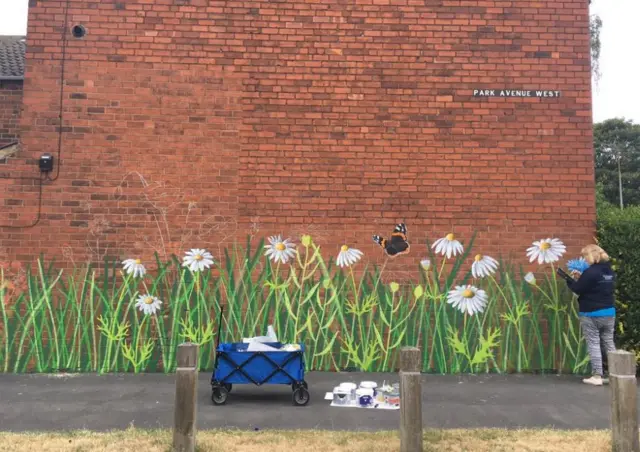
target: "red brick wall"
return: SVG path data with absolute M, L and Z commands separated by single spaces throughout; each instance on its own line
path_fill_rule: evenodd
M 582 0 L 494 1 L 430 0 L 287 1 L 141 0 L 71 0 L 70 26 L 81 22 L 89 32 L 83 40 L 69 38 L 66 58 L 60 178 L 44 186 L 42 219 L 36 228 L 16 231 L 1 230 L 0 244 L 22 259 L 43 252 L 80 260 L 105 254 L 120 257 L 157 250 L 171 252 L 194 246 L 210 247 L 217 255 L 219 243 L 236 236 L 312 233 L 332 252 L 344 241 L 378 257 L 370 235 L 390 232 L 396 222 L 405 219 L 416 251 L 397 265 L 412 264 L 425 253 L 424 242 L 453 231 L 466 238 L 476 229 L 484 250 L 523 252 L 532 239 L 557 235 L 575 248 L 592 238 L 594 214 L 588 2 Z M 24 123 L 25 162 L 13 172 L 37 173 L 27 162 L 45 152 L 57 153 L 62 40 L 60 34 L 65 1 L 39 1 L 30 9 Z M 2 207 L 15 225 L 27 223 L 33 219 L 35 187 L 11 182 L 13 190 Z M 561 90 L 560 99 L 473 98 L 473 88 Z
M 0 80 L 0 147 L 7 144 L 18 141 L 20 133 L 20 117 L 23 93 L 23 82 L 12 80 Z

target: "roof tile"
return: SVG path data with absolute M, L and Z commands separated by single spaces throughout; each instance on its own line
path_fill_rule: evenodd
M 0 36 L 0 79 L 10 77 L 24 77 L 24 65 L 26 49 L 26 41 L 24 36 Z

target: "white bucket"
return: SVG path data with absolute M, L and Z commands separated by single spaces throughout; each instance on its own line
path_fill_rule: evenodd
M 360 388 L 365 389 L 369 389 L 373 391 L 373 397 L 377 397 L 377 383 L 372 381 L 364 381 L 360 383 Z
M 334 388 L 333 393 L 333 403 L 336 405 L 347 405 L 351 403 L 352 398 L 351 391 L 348 390 L 339 386 Z
M 351 396 L 352 401 L 356 400 L 356 395 L 357 385 L 354 383 L 343 383 L 339 385 L 339 388 L 341 388 L 349 392 Z

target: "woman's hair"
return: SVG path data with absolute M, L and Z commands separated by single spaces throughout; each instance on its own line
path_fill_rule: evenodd
M 596 245 L 592 244 L 583 248 L 581 252 L 583 256 L 589 265 L 602 262 L 608 262 L 610 259 L 609 255 L 600 247 Z

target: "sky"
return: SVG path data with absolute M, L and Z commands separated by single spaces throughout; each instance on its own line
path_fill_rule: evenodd
M 597 122 L 616 117 L 624 117 L 640 124 L 640 62 L 638 45 L 640 45 L 640 0 L 592 0 L 591 12 L 599 14 L 603 21 L 603 27 L 601 33 L 602 47 L 600 64 L 602 77 L 598 83 L 593 85 L 593 120 Z M 2 0 L 0 19 L 0 35 L 26 35 L 28 0 Z

